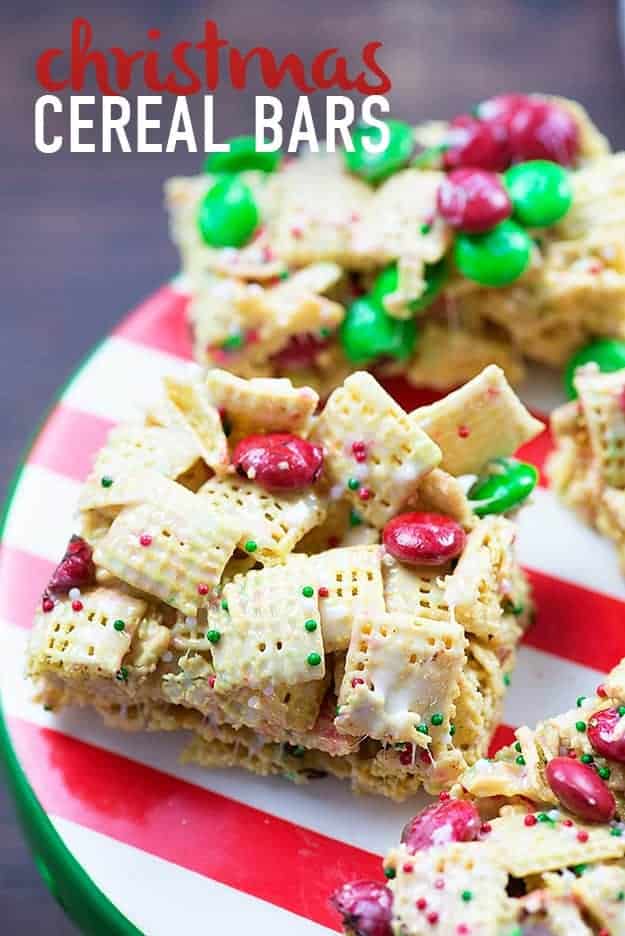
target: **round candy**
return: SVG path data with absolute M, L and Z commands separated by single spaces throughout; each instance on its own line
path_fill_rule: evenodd
M 470 489 L 467 496 L 472 503 L 473 511 L 481 517 L 491 514 L 499 514 L 507 511 L 523 502 L 533 490 L 538 480 L 538 472 L 534 466 L 511 458 L 498 458 L 488 463 L 485 475 L 479 477 Z
M 513 162 L 540 159 L 550 160 L 565 166 L 573 165 L 579 150 L 579 127 L 571 114 L 556 104 L 529 97 L 525 104 L 515 109 L 507 125 L 509 143 Z
M 591 716 L 588 722 L 587 735 L 590 742 L 595 751 L 602 756 L 619 763 L 625 763 L 625 737 L 621 734 L 615 734 L 615 729 L 621 721 L 621 716 L 617 708 L 609 708 L 600 711 Z
M 549 226 L 560 220 L 569 210 L 574 196 L 567 171 L 555 162 L 544 160 L 534 160 L 514 166 L 507 171 L 504 178 L 505 184 L 513 204 L 515 218 L 522 224 L 531 227 Z
M 378 127 L 361 125 L 356 127 L 352 133 L 353 151 L 344 150 L 344 158 L 347 169 L 370 183 L 378 183 L 405 166 L 411 157 L 414 146 L 414 138 L 413 127 L 402 121 L 391 119 L 385 122 L 390 134 L 388 144 L 382 152 L 371 153 L 366 150 L 363 143 L 366 138 L 377 144 L 381 136 L 381 131 Z
M 532 242 L 528 234 L 519 225 L 507 219 L 485 234 L 458 234 L 455 239 L 454 257 L 457 268 L 467 278 L 488 286 L 505 286 L 517 279 L 526 269 L 531 259 Z
M 491 229 L 510 215 L 512 209 L 510 199 L 498 176 L 494 173 L 478 169 L 457 169 L 449 173 L 441 183 L 437 195 L 437 204 L 438 212 L 450 226 L 466 233 L 482 233 Z
M 467 842 L 477 839 L 481 828 L 481 818 L 474 804 L 464 800 L 449 799 L 432 805 L 424 809 L 406 824 L 402 832 L 401 841 L 412 854 L 430 848 L 435 845 L 443 845 L 453 842 Z
M 255 136 L 239 136 L 226 141 L 230 147 L 230 152 L 216 152 L 208 155 L 204 164 L 204 170 L 209 173 L 232 173 L 253 170 L 268 172 L 273 172 L 279 165 L 283 155 L 279 152 L 256 152 Z
M 225 176 L 217 181 L 205 195 L 200 204 L 198 215 L 198 226 L 204 243 L 212 247 L 240 247 L 248 242 L 259 223 L 259 212 L 251 188 L 235 176 Z
M 271 356 L 271 360 L 280 368 L 292 369 L 310 366 L 315 360 L 319 353 L 329 346 L 331 339 L 327 337 L 322 337 L 312 333 L 303 333 L 290 336 L 285 346 Z
M 590 822 L 607 823 L 615 816 L 616 804 L 613 794 L 592 767 L 569 757 L 556 757 L 549 761 L 546 768 L 546 779 L 553 792 L 563 806 L 572 813 L 582 819 Z
M 428 307 L 435 299 L 447 280 L 449 271 L 447 260 L 443 258 L 435 263 L 425 265 L 424 277 L 426 286 L 420 297 L 408 303 L 409 310 L 414 313 L 422 311 Z M 386 295 L 395 292 L 398 287 L 398 274 L 397 265 L 393 263 L 387 267 L 377 276 L 370 294 L 371 298 L 381 303 Z
M 466 535 L 462 527 L 454 520 L 449 517 L 435 513 L 415 512 L 398 515 L 386 524 L 383 534 L 383 542 L 387 552 L 402 562 L 415 565 L 440 565 L 459 555 L 464 550 Z
M 460 115 L 451 121 L 448 136 L 449 145 L 443 156 L 443 166 L 449 170 L 459 168 L 478 168 L 494 172 L 503 172 L 511 163 L 505 128 L 482 121 L 470 115 Z
M 330 898 L 332 904 L 342 917 L 345 928 L 355 936 L 392 936 L 391 922 L 393 897 L 389 888 L 384 884 L 374 881 L 360 880 L 343 885 Z
M 73 588 L 82 588 L 95 582 L 95 565 L 92 558 L 92 549 L 84 539 L 74 534 L 69 541 L 65 554 L 52 574 L 45 591 L 55 594 L 68 592 Z
M 300 437 L 286 433 L 272 433 L 274 434 L 248 436 L 238 443 L 232 455 L 232 461 L 238 473 L 269 490 L 290 490 L 299 489 L 312 485 L 320 475 L 323 464 L 323 452 L 322 448 Z
M 348 360 L 357 364 L 363 364 L 384 356 L 388 356 L 401 360 L 408 358 L 413 352 L 417 336 L 416 324 L 413 319 L 401 320 L 390 317 L 381 304 L 369 296 L 363 296 L 351 303 L 347 310 L 339 332 L 340 341 L 344 353 Z
M 578 368 L 590 363 L 596 364 L 602 373 L 613 372 L 625 368 L 625 342 L 617 339 L 610 339 L 606 338 L 596 340 L 577 351 L 570 359 L 565 367 L 564 378 L 565 387 L 567 395 L 570 400 L 577 398 L 577 392 L 573 383 L 575 372 Z

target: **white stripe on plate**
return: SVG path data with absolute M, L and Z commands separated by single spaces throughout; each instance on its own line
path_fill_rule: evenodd
M 425 795 L 412 798 L 408 803 L 400 804 L 369 796 L 354 797 L 348 784 L 330 778 L 298 787 L 278 777 L 264 778 L 238 770 L 211 770 L 178 763 L 179 755 L 189 736 L 185 734 L 153 733 L 128 734 L 106 727 L 95 713 L 87 709 L 68 709 L 54 716 L 32 702 L 32 689 L 16 662 L 24 659 L 28 634 L 21 629 L 0 623 L 3 645 L 0 660 L 0 684 L 4 706 L 9 714 L 39 725 L 54 728 L 70 736 L 113 752 L 318 832 L 379 854 L 384 854 L 402 826 L 428 799 Z M 530 724 L 573 707 L 577 695 L 588 693 L 600 682 L 600 673 L 525 646 L 520 649 L 518 661 L 506 707 L 506 722 L 513 725 Z
M 528 567 L 560 578 L 580 586 L 584 586 L 625 601 L 625 582 L 619 568 L 616 550 L 612 543 L 584 524 L 569 510 L 563 506 L 548 488 L 536 488 L 531 502 L 519 511 L 519 558 L 522 564 Z
M 51 819 L 57 831 L 91 879 L 117 908 L 144 933 L 150 936 L 167 936 L 179 932 L 182 922 L 185 933 L 252 933 L 256 936 L 320 936 L 332 932 L 325 927 L 276 906 L 67 820 L 51 815 Z M 180 909 L 184 907 L 184 921 Z
M 583 524 L 546 489 L 537 487 L 530 503 L 519 512 L 519 559 L 526 566 L 625 601 L 625 584 L 619 570 L 616 551 L 611 543 Z M 38 465 L 28 465 L 25 469 L 10 512 L 4 538 L 9 544 L 49 559 L 58 560 L 73 529 L 72 521 L 81 484 Z
M 106 339 L 72 381 L 63 396 L 65 402 L 83 411 L 114 421 L 137 417 L 148 407 L 155 404 L 162 396 L 161 378 L 167 375 L 187 378 L 200 373 L 199 366 L 176 356 L 128 341 L 121 337 L 114 336 Z

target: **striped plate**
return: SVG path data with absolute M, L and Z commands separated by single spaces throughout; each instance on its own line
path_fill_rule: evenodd
M 168 285 L 137 309 L 88 359 L 64 391 L 37 438 L 16 481 L 4 522 L 0 559 L 1 684 L 4 721 L 0 726 L 0 742 L 21 816 L 42 873 L 58 897 L 86 934 L 168 936 L 174 931 L 252 933 L 258 936 L 308 936 L 336 930 L 338 921 L 328 904 L 328 894 L 346 878 L 380 876 L 379 858 L 420 803 L 397 805 L 369 797 L 353 797 L 346 786 L 329 778 L 301 787 L 236 771 L 212 772 L 178 764 L 181 739 L 166 735 L 124 735 L 107 729 L 86 710 L 50 715 L 33 705 L 21 670 L 33 607 L 69 536 L 76 494 L 94 455 L 113 423 L 132 414 L 157 395 L 161 374 L 187 374 L 194 370 L 184 318 L 185 295 Z M 543 483 L 521 518 L 520 556 L 532 579 L 539 610 L 537 622 L 525 640 L 495 745 L 510 740 L 511 727 L 569 707 L 577 695 L 590 691 L 625 650 L 625 630 L 622 626 L 625 592 L 611 547 L 561 508 Z M 545 412 L 560 400 L 554 379 L 536 372 L 522 394 L 530 406 Z M 523 455 L 541 468 L 550 445 L 547 434 L 524 448 Z M 388 386 L 407 405 L 415 405 L 422 396 L 397 380 Z

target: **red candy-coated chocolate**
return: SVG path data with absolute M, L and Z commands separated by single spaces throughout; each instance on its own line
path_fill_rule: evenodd
M 45 591 L 53 594 L 69 592 L 73 588 L 81 588 L 93 583 L 95 579 L 95 566 L 92 559 L 92 549 L 85 540 L 78 536 L 72 536 L 62 559 L 54 571 Z
M 405 563 L 419 565 L 437 565 L 442 564 L 462 553 L 466 540 L 465 532 L 457 522 L 441 514 L 416 512 L 398 515 L 384 527 L 383 540 L 385 548 L 392 556 Z
M 614 732 L 617 725 L 621 720 L 621 716 L 616 708 L 608 708 L 596 713 L 589 719 L 587 727 L 587 736 L 592 746 L 597 753 L 611 760 L 621 763 L 625 763 L 625 737 L 621 734 L 615 736 Z
M 477 109 L 479 118 L 489 123 L 498 122 L 507 125 L 518 110 L 522 107 L 532 103 L 532 99 L 526 95 L 514 93 L 495 96 L 480 103 Z
M 313 363 L 318 354 L 330 344 L 330 339 L 320 337 L 312 333 L 303 333 L 290 336 L 286 345 L 274 354 L 271 359 L 278 367 L 291 368 L 306 367 Z
M 451 799 L 444 802 L 438 802 L 421 811 L 403 829 L 401 839 L 411 853 L 452 842 L 466 842 L 476 840 L 480 834 L 481 820 L 475 805 L 468 801 Z
M 510 216 L 512 208 L 510 199 L 498 176 L 494 173 L 478 169 L 465 168 L 451 171 L 442 181 L 437 194 L 437 207 L 440 214 L 450 226 L 467 233 L 481 233 L 491 229 L 497 224 Z
M 345 884 L 332 895 L 331 902 L 342 917 L 345 928 L 356 936 L 392 936 L 391 924 L 392 910 L 392 893 L 386 885 L 373 881 L 360 880 Z
M 443 155 L 443 167 L 448 170 L 459 168 L 478 168 L 494 172 L 504 171 L 510 164 L 510 155 L 505 128 L 496 123 L 487 123 L 469 115 L 460 115 L 450 122 L 450 145 Z
M 566 757 L 555 757 L 546 766 L 546 778 L 553 792 L 563 806 L 576 816 L 590 822 L 606 823 L 615 816 L 616 806 L 614 796 L 606 785 L 590 766 Z
M 510 150 L 514 162 L 541 159 L 551 160 L 565 166 L 569 166 L 574 162 L 579 150 L 579 128 L 572 116 L 566 110 L 547 102 L 529 99 L 525 105 L 518 107 L 512 115 L 507 126 Z
M 232 458 L 233 463 L 239 473 L 269 490 L 281 489 L 288 490 L 304 488 L 314 483 L 322 470 L 323 460 L 323 451 L 321 447 L 297 436 L 285 433 L 273 433 L 273 434 L 249 436 L 241 440 L 235 448 Z

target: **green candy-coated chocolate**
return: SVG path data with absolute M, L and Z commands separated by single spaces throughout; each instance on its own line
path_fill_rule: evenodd
M 408 303 L 408 308 L 414 313 L 422 311 L 432 303 L 446 282 L 448 275 L 448 265 L 444 257 L 435 264 L 425 264 L 425 277 L 426 287 L 420 297 Z M 382 303 L 385 296 L 396 291 L 398 286 L 398 274 L 397 265 L 393 263 L 384 269 L 377 277 L 373 285 L 370 296 L 375 300 Z
M 251 188 L 235 176 L 224 176 L 211 187 L 200 203 L 198 214 L 198 226 L 204 243 L 212 247 L 240 247 L 247 243 L 259 224 L 259 212 Z
M 383 356 L 392 357 L 399 360 L 404 360 L 410 356 L 416 343 L 417 329 L 414 320 L 400 320 L 389 316 L 381 304 L 368 295 L 355 300 L 348 308 L 340 329 L 339 335 L 342 348 L 347 359 L 356 364 L 365 364 Z
M 389 141 L 385 149 L 378 153 L 370 153 L 364 148 L 363 140 L 367 138 L 376 143 L 381 138 L 381 131 L 378 127 L 366 125 L 358 125 L 352 133 L 353 151 L 344 150 L 344 158 L 347 169 L 370 183 L 379 183 L 407 164 L 412 154 L 414 143 L 413 129 L 408 123 L 391 119 L 385 122 L 389 130 Z
M 469 491 L 467 496 L 472 503 L 473 511 L 481 517 L 491 514 L 500 514 L 518 505 L 526 499 L 535 487 L 538 479 L 538 472 L 534 466 L 512 458 L 498 458 L 488 463 L 484 474 L 478 478 Z
M 625 368 L 625 342 L 617 339 L 606 339 L 597 340 L 578 350 L 569 360 L 565 368 L 564 375 L 565 389 L 569 400 L 577 399 L 577 394 L 573 382 L 576 369 L 590 363 L 595 363 L 601 372 L 605 373 L 612 372 Z
M 456 235 L 454 247 L 454 257 L 457 268 L 465 277 L 484 285 L 496 287 L 507 285 L 517 279 L 525 270 L 530 262 L 532 242 L 525 230 L 513 221 L 505 220 L 486 233 L 473 235 L 462 233 Z
M 230 147 L 230 152 L 216 152 L 208 155 L 204 163 L 204 171 L 210 173 L 231 173 L 254 170 L 270 173 L 276 170 L 283 156 L 280 152 L 256 152 L 255 136 L 239 136 L 226 141 Z
M 535 160 L 513 166 L 504 174 L 504 183 L 513 205 L 514 217 L 520 223 L 529 227 L 541 227 L 551 225 L 561 219 L 570 209 L 573 197 L 569 174 L 565 169 L 556 163 L 548 160 Z

